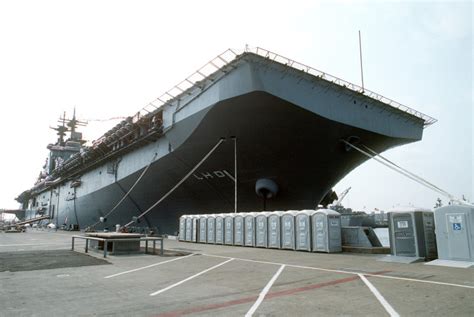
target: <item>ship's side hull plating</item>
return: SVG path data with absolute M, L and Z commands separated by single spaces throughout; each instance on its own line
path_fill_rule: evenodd
M 266 92 L 257 91 L 221 101 L 176 123 L 166 134 L 166 142 L 158 141 L 140 153 L 141 161 L 151 162 L 155 152 L 159 150 L 170 152 L 154 161 L 130 194 L 108 218 L 106 223 L 97 225 L 97 229 L 128 223 L 131 219 L 150 207 L 174 186 L 197 164 L 222 137 L 226 140 L 216 150 L 188 179 L 160 204 L 154 208 L 141 219 L 141 226 L 157 227 L 160 233 L 176 233 L 179 216 L 183 214 L 230 212 L 234 211 L 234 150 L 236 141 L 238 177 L 238 211 L 263 211 L 263 200 L 255 194 L 255 184 L 258 179 L 265 178 L 273 180 L 278 186 L 278 194 L 266 202 L 266 210 L 280 210 L 314 208 L 331 188 L 343 177 L 367 158 L 356 152 L 348 150 L 340 140 L 355 136 L 363 143 L 381 152 L 391 147 L 415 141 L 416 139 L 390 137 L 327 119 Z M 49 211 L 57 225 L 76 224 L 82 229 L 98 222 L 99 218 L 105 216 L 134 184 L 146 166 L 122 178 L 116 178 L 121 170 L 127 169 L 126 162 L 118 160 L 109 176 L 101 170 L 88 171 L 81 179 L 83 183 L 78 187 L 71 188 L 68 183 L 39 194 L 49 201 Z M 104 177 L 117 179 L 102 186 L 93 182 L 102 182 Z M 191 125 L 194 129 L 188 132 Z

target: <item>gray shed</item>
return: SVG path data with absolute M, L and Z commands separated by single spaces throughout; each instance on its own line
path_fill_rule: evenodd
M 460 205 L 450 205 L 439 208 L 435 210 L 436 236 L 437 246 L 439 259 L 448 260 L 474 262 L 474 206 Z
M 297 212 L 295 218 L 295 246 L 296 250 L 311 251 L 311 216 L 317 211 L 313 210 L 303 210 Z
M 215 243 L 216 233 L 215 231 L 216 217 L 215 215 L 208 215 L 207 220 L 207 243 L 211 243 L 213 244 Z
M 229 245 L 233 245 L 234 229 L 234 214 L 224 214 L 224 244 Z
M 255 246 L 258 247 L 264 247 L 264 248 L 268 247 L 268 216 L 272 213 L 268 212 L 258 212 L 260 213 L 256 213 L 255 220 L 255 241 L 256 239 Z
M 267 221 L 268 229 L 268 248 L 276 248 L 280 249 L 281 247 L 281 215 L 285 212 L 279 211 L 275 211 L 277 212 L 273 212 L 268 215 L 268 223 Z
M 223 244 L 224 242 L 224 233 L 225 229 L 224 218 L 224 214 L 217 214 L 215 218 L 215 243 L 218 244 Z
M 325 252 L 329 253 L 342 251 L 341 232 L 341 217 L 338 212 L 328 209 L 320 209 L 311 215 L 312 229 L 312 239 L 313 241 L 312 252 Z
M 295 218 L 297 211 L 286 211 L 281 216 L 281 249 L 288 249 L 295 250 Z
M 235 214 L 234 215 L 234 243 L 232 244 L 239 246 L 243 246 L 244 244 L 244 217 L 247 213 L 237 213 Z
M 256 236 L 255 219 L 257 213 L 251 212 L 252 213 L 247 213 L 244 218 L 244 245 L 247 246 L 255 246 L 255 234 Z

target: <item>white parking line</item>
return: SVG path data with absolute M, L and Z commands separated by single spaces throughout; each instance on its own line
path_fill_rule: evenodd
M 364 275 L 360 274 L 357 275 L 361 278 L 361 279 L 367 286 L 384 308 L 389 314 L 392 317 L 398 317 L 400 316 L 394 309 L 385 299 L 380 293 L 367 279 Z
M 212 267 L 200 272 L 181 281 L 162 289 L 150 294 L 150 296 L 154 296 L 162 293 L 166 291 L 182 284 L 192 279 L 210 271 L 223 265 L 235 259 L 231 258 L 229 260 L 222 262 Z
M 391 279 L 398 280 L 415 282 L 432 284 L 439 285 L 450 286 L 463 288 L 474 289 L 474 286 L 458 284 L 443 282 L 436 281 L 415 279 L 378 274 L 362 273 L 366 276 Z M 356 272 L 341 270 L 337 270 L 306 266 L 296 265 L 274 262 L 263 261 L 255 260 L 240 258 L 232 258 L 236 260 L 256 263 L 276 265 L 285 265 L 289 267 L 305 269 L 316 270 L 337 273 L 346 274 L 359 275 L 361 272 Z M 230 257 L 208 254 L 200 254 L 204 256 L 223 258 L 230 258 Z
M 122 272 L 111 275 L 104 277 L 105 279 L 111 278 L 129 273 L 130 273 L 153 267 L 179 260 L 193 256 L 196 254 L 191 254 L 186 256 L 180 257 L 173 259 L 157 263 L 143 267 L 138 268 Z
M 21 246 L 38 246 L 55 245 L 67 245 L 67 243 L 39 243 L 34 244 L 10 244 L 0 245 L 0 247 L 4 247 Z
M 279 269 L 261 292 L 257 300 L 246 314 L 245 317 L 249 317 L 253 316 L 253 315 L 263 300 L 273 284 L 279 276 L 285 267 L 285 265 L 281 265 Z

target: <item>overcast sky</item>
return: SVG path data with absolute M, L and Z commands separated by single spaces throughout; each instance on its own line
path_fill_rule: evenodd
M 358 44 L 358 29 L 362 32 L 365 87 L 436 118 L 438 122 L 425 130 L 422 141 L 387 151 L 386 156 L 456 196 L 473 200 L 473 92 L 472 74 L 473 26 L 472 21 L 473 7 L 470 1 L 462 2 L 387 2 L 335 1 L 318 3 L 313 1 L 85 1 L 0 1 L 0 111 L 1 157 L 0 208 L 16 208 L 14 197 L 32 186 L 47 156 L 46 144 L 56 141 L 55 132 L 49 129 L 63 111 L 72 112 L 74 105 L 81 119 L 101 119 L 131 115 L 227 48 L 243 49 L 245 44 L 262 47 L 355 83 L 360 83 Z M 412 205 L 431 208 L 439 195 L 374 162 L 367 162 L 352 172 L 334 188 L 339 193 L 350 185 L 352 189 L 343 204 L 356 209 L 389 209 L 398 205 Z M 85 132 L 85 138 L 91 140 L 100 136 L 117 121 L 91 123 Z

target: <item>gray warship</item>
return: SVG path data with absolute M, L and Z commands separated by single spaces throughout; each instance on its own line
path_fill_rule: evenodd
M 75 229 L 93 227 L 98 230 L 132 224 L 139 227 L 155 228 L 160 233 L 175 234 L 178 229 L 178 219 L 183 214 L 260 211 L 267 210 L 312 209 L 319 204 L 326 204 L 335 198 L 331 188 L 348 173 L 369 158 L 353 150 L 347 143 L 365 145 L 379 153 L 394 147 L 421 140 L 424 128 L 436 122 L 433 118 L 361 87 L 261 48 L 254 48 L 238 53 L 230 49 L 219 55 L 197 71 L 134 115 L 125 119 L 87 147 L 78 129 L 84 122 L 63 117 L 57 128 L 58 142 L 48 145 L 50 155 L 37 183 L 17 197 L 29 219 L 49 215 L 49 222 Z

